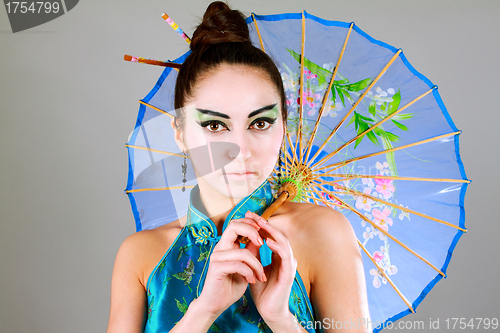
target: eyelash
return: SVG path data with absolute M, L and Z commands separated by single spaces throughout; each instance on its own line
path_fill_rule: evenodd
M 217 124 L 223 127 L 228 130 L 229 130 L 227 126 L 222 122 L 217 120 L 211 120 L 200 123 L 200 126 L 207 129 L 209 132 L 216 133 L 221 132 L 221 130 L 219 130 L 213 131 L 207 128 L 209 126 L 213 124 Z M 265 131 L 269 129 L 276 121 L 276 118 L 274 119 L 266 117 L 262 117 L 255 120 L 250 124 L 249 129 L 257 123 L 263 121 L 269 124 L 268 128 L 262 129 L 257 129 L 255 130 L 261 131 Z

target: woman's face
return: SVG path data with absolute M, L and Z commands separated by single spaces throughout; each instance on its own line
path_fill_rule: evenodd
M 192 98 L 186 103 L 184 127 L 182 131 L 176 131 L 176 140 L 180 149 L 188 152 L 197 176 L 200 189 L 205 195 L 224 196 L 240 199 L 248 195 L 268 178 L 275 165 L 284 134 L 283 120 L 280 108 L 280 98 L 273 84 L 258 71 L 247 66 L 222 64 L 203 79 L 197 83 Z M 206 149 L 208 144 L 211 149 Z M 195 147 L 206 147 L 201 149 Z

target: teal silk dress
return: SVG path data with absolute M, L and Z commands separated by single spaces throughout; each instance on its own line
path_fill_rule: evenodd
M 182 317 L 187 310 L 191 302 L 201 294 L 209 264 L 209 259 L 214 247 L 221 238 L 214 223 L 195 207 L 201 205 L 199 198 L 199 189 L 197 185 L 191 192 L 186 224 L 149 277 L 147 285 L 147 297 L 148 303 L 147 316 L 144 332 L 169 332 Z M 220 315 L 211 326 L 208 332 L 247 332 L 252 333 L 271 332 L 257 310 L 251 296 L 249 286 L 243 296 Z M 314 332 L 314 318 L 313 309 L 298 271 L 296 273 L 289 300 L 289 309 L 298 321 L 291 324 L 290 328 L 296 328 L 298 322 L 310 332 Z M 267 180 L 250 195 L 241 200 L 230 212 L 223 225 L 223 233 L 231 219 L 242 219 L 248 210 L 260 215 L 274 200 L 269 182 Z M 264 267 L 271 263 L 271 251 L 265 242 L 260 249 L 261 261 Z M 243 248 L 244 244 L 239 245 Z

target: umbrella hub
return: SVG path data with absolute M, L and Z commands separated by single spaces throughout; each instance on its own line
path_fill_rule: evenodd
M 283 191 L 287 191 L 289 194 L 287 201 L 293 201 L 297 202 L 306 201 L 302 197 L 309 192 L 308 189 L 313 179 L 313 174 L 309 166 L 301 163 L 292 166 L 291 170 L 287 170 L 285 178 L 282 181 L 279 191 L 280 194 Z

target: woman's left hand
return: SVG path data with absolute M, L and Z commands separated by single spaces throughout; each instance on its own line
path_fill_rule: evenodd
M 244 217 L 250 218 L 257 222 L 262 230 L 266 231 L 275 241 L 270 238 L 266 239 L 267 244 L 273 252 L 272 257 L 272 263 L 263 268 L 268 282 L 262 282 L 258 281 L 254 284 L 250 284 L 250 288 L 251 294 L 257 309 L 264 320 L 272 328 L 273 324 L 279 325 L 286 322 L 290 322 L 289 300 L 292 287 L 296 272 L 297 262 L 293 255 L 292 249 L 288 240 L 282 233 L 258 215 L 248 211 Z

